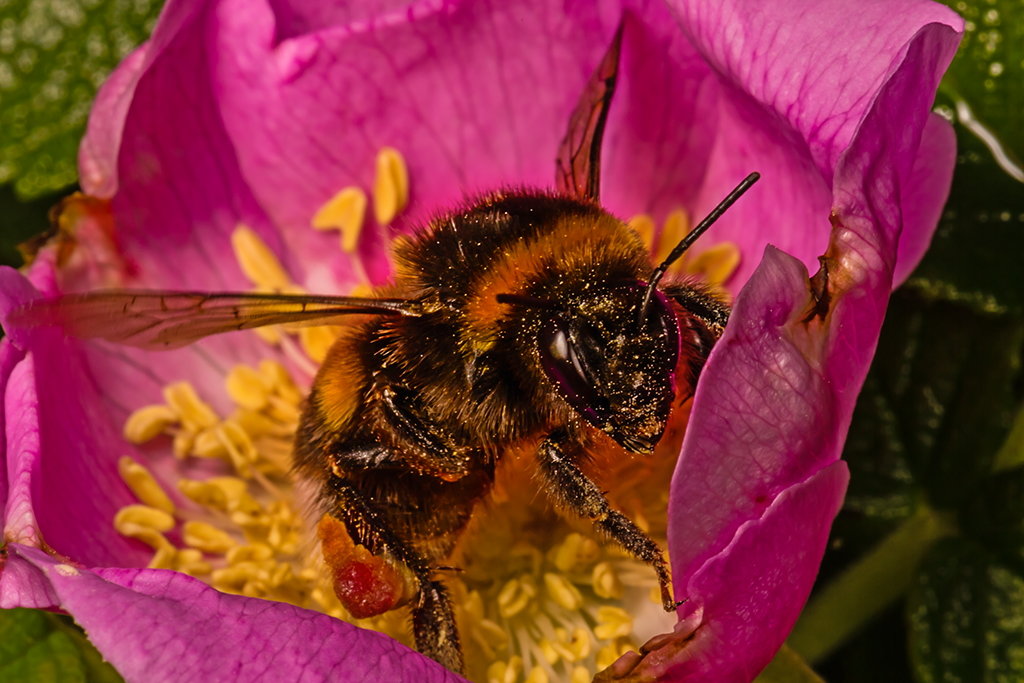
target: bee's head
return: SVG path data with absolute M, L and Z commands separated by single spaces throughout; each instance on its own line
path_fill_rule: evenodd
M 655 291 L 639 324 L 636 317 L 645 296 L 645 284 L 636 281 L 583 299 L 565 311 L 551 312 L 541 323 L 537 337 L 537 346 L 542 368 L 558 392 L 577 413 L 629 451 L 640 454 L 651 453 L 662 435 L 675 397 L 675 371 L 680 351 L 679 320 L 662 292 Z

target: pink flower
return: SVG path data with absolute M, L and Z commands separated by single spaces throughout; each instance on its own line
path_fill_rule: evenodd
M 848 474 L 839 458 L 855 400 L 875 347 L 890 288 L 907 276 L 926 249 L 948 189 L 955 151 L 952 131 L 929 110 L 939 78 L 956 49 L 961 23 L 953 13 L 932 2 L 628 2 L 584 3 L 420 2 L 407 5 L 170 1 L 149 41 L 123 63 L 100 92 L 79 156 L 83 191 L 110 202 L 81 218 L 81 246 L 66 264 L 49 248 L 22 277 L 9 269 L 0 274 L 3 311 L 42 293 L 109 285 L 239 291 L 252 285 L 231 255 L 231 233 L 243 223 L 271 247 L 293 281 L 311 291 L 347 291 L 365 274 L 375 284 L 388 279 L 387 229 L 366 229 L 354 253 L 338 250 L 336 235 L 308 228 L 319 208 L 343 186 L 372 187 L 376 153 L 386 145 L 402 151 L 411 176 L 410 205 L 390 229 L 405 232 L 472 193 L 509 185 L 551 187 L 557 146 L 574 102 L 621 20 L 625 26 L 621 79 L 605 136 L 603 203 L 618 216 L 646 212 L 660 218 L 678 204 L 701 216 L 750 170 L 764 177 L 714 228 L 714 239 L 736 243 L 744 257 L 731 285 L 737 296 L 732 321 L 704 371 L 671 490 L 668 548 L 688 639 L 654 651 L 635 672 L 683 680 L 751 680 L 785 640 L 809 593 Z M 107 659 L 128 679 L 444 679 L 456 676 L 386 637 L 289 605 L 221 593 L 184 574 L 145 567 L 151 552 L 112 528 L 115 513 L 135 501 L 117 473 L 121 456 L 147 457 L 120 435 L 126 418 L 140 406 L 160 402 L 164 385 L 187 378 L 204 397 L 218 397 L 227 368 L 267 358 L 267 346 L 252 334 L 228 335 L 160 355 L 62 338 L 52 330 L 10 330 L 0 345 L 5 467 L 0 477 L 7 559 L 0 577 L 0 605 L 62 609 L 72 614 Z M 828 298 L 815 310 L 806 271 L 826 253 Z M 100 228 L 108 210 L 117 228 L 113 235 Z

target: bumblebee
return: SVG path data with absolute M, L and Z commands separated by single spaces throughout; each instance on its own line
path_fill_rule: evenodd
M 621 30 L 588 84 L 573 114 L 556 162 L 557 192 L 509 191 L 495 193 L 464 209 L 439 218 L 395 248 L 395 281 L 375 298 L 297 295 L 106 290 L 33 303 L 12 316 L 14 325 L 62 324 L 70 333 L 155 349 L 177 347 L 216 333 L 282 323 L 322 323 L 345 315 L 362 315 L 336 341 L 314 380 L 296 435 L 294 465 L 300 475 L 319 483 L 320 537 L 340 600 L 354 615 L 366 618 L 409 603 L 417 649 L 455 671 L 462 671 L 462 654 L 450 600 L 435 570 L 450 554 L 476 508 L 492 488 L 497 464 L 511 451 L 533 450 L 543 491 L 564 511 L 590 520 L 604 535 L 655 569 L 665 610 L 675 609 L 668 568 L 660 548 L 635 523 L 614 509 L 584 471 L 589 451 L 609 441 L 632 455 L 649 455 L 661 438 L 675 400 L 691 396 L 704 362 L 728 320 L 728 305 L 709 291 L 690 283 L 659 284 L 666 270 L 758 177 L 750 175 L 653 272 L 641 237 L 598 205 L 601 138 L 617 75 Z

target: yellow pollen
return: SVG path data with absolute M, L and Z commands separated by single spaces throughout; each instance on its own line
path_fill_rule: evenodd
M 147 505 L 170 515 L 175 511 L 174 504 L 147 468 L 126 455 L 118 460 L 118 467 L 120 476 L 139 501 Z
M 174 411 L 165 405 L 153 405 L 141 408 L 132 413 L 124 425 L 123 432 L 125 439 L 131 443 L 138 444 L 146 442 L 154 438 L 165 430 L 169 424 L 176 421 L 177 417 Z
M 570 681 L 572 683 L 588 683 L 593 679 L 593 674 L 586 668 L 582 666 L 575 666 L 572 671 Z
M 236 259 L 247 278 L 258 288 L 271 291 L 278 291 L 290 285 L 290 279 L 277 257 L 267 244 L 250 228 L 240 224 L 234 231 L 231 238 Z
M 374 211 L 375 217 L 378 223 L 383 226 L 389 225 L 394 219 L 406 206 L 409 196 L 409 179 L 407 167 L 404 158 L 396 149 L 389 147 L 384 147 L 378 153 L 376 160 L 376 175 L 373 189 Z
M 341 239 L 341 248 L 346 252 L 350 253 L 355 251 L 365 218 L 368 200 L 365 192 L 357 187 L 346 187 L 331 198 L 318 210 L 311 221 L 312 227 L 321 230 L 336 229 L 340 231 Z

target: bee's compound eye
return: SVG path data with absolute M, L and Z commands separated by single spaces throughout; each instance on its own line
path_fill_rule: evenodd
M 568 338 L 564 330 L 557 328 L 554 332 L 548 345 L 548 352 L 552 359 L 563 361 L 569 361 L 570 349 Z
M 554 382 L 559 393 L 585 418 L 597 426 L 603 426 L 611 415 L 608 401 L 598 393 L 595 379 L 583 356 L 573 342 L 568 323 L 564 318 L 557 316 L 549 319 L 541 328 L 538 338 L 538 348 L 542 367 L 546 375 Z

